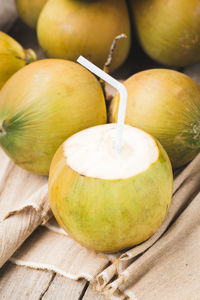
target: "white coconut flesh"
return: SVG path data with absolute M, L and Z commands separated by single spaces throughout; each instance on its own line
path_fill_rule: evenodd
M 117 132 L 116 128 L 116 124 L 106 124 L 93 127 L 90 128 L 77 133 L 70 137 L 63 145 L 64 155 L 65 156 L 67 165 L 72 169 L 80 174 L 90 177 L 110 180 L 117 179 L 125 179 L 136 175 L 148 169 L 154 163 L 158 160 L 159 154 L 159 150 L 157 144 L 151 136 L 145 132 L 129 125 L 124 125 L 123 134 L 123 140 L 121 152 L 117 151 L 114 146 Z

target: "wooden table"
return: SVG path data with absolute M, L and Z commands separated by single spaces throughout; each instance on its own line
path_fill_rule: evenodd
M 83 300 L 105 300 L 105 297 L 100 294 L 95 292 L 89 283 L 85 280 L 73 281 L 66 278 L 55 273 L 55 272 L 39 270 L 18 266 L 15 265 L 9 262 L 7 262 L 0 271 L 0 299 L 3 300 Z

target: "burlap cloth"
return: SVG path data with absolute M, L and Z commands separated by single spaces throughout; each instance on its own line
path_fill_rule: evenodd
M 75 280 L 82 278 L 89 280 L 98 291 L 103 293 L 110 299 L 157 300 L 200 300 L 200 294 L 200 171 L 200 154 L 181 172 L 175 176 L 173 200 L 168 214 L 164 222 L 157 232 L 147 241 L 129 250 L 111 255 L 97 254 L 82 247 L 66 235 L 58 226 L 52 217 L 48 200 L 47 178 L 30 174 L 14 165 L 6 155 L 0 149 L 0 268 L 8 259 L 16 264 L 39 269 L 52 270 L 68 278 Z M 13 0 L 0 0 L 0 15 L 9 10 L 6 18 L 0 20 L 0 29 L 8 28 L 16 17 L 16 12 L 13 7 Z
M 127 251 L 111 255 L 97 254 L 82 247 L 70 238 L 59 228 L 54 219 L 49 220 L 51 213 L 48 201 L 47 178 L 33 175 L 14 165 L 6 155 L 0 150 L 0 234 L 0 267 L 9 259 L 16 264 L 39 269 L 52 270 L 68 278 L 75 280 L 81 278 L 85 278 L 91 282 L 98 291 L 102 292 L 110 299 L 124 299 L 126 294 L 131 299 L 149 300 L 154 299 L 175 299 L 179 300 L 200 299 L 200 217 L 200 154 L 176 177 L 174 184 L 174 196 L 169 212 L 164 222 L 157 232 L 147 241 Z M 36 229 L 40 224 L 47 224 Z

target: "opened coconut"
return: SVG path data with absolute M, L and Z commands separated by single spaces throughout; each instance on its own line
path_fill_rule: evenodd
M 81 130 L 92 126 L 106 123 L 106 110 L 104 97 L 102 89 L 97 79 L 87 70 L 78 64 L 70 61 L 55 59 L 48 59 L 35 62 L 25 67 L 12 76 L 1 90 L 0 97 L 0 144 L 7 154 L 12 158 L 15 163 L 29 171 L 43 175 L 48 175 L 50 164 L 54 154 L 59 146 L 71 135 Z
M 96 251 L 113 252 L 138 244 L 146 240 L 159 228 L 165 217 L 170 205 L 172 194 L 172 171 L 170 161 L 163 147 L 153 138 L 143 131 L 128 125 L 124 125 L 123 140 L 121 152 L 116 151 L 114 145 L 116 137 L 116 124 L 107 124 L 87 129 L 73 135 L 62 144 L 56 153 L 51 164 L 49 182 L 49 195 L 52 210 L 58 222 L 70 236 L 84 246 Z

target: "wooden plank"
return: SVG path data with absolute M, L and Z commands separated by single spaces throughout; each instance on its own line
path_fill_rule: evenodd
M 54 272 L 39 270 L 18 266 L 8 262 L 0 271 L 0 299 L 3 300 L 58 300 L 64 300 L 68 299 L 73 300 L 105 300 L 105 297 L 99 293 L 95 292 L 91 286 L 86 280 L 82 280 L 76 281 L 68 279 L 60 275 L 55 275 Z
M 105 300 L 105 297 L 99 293 L 95 292 L 91 286 L 90 284 L 88 287 L 88 284 L 86 280 L 82 280 L 76 281 L 70 280 L 62 276 L 58 275 L 56 275 L 54 279 L 51 283 L 50 286 L 45 294 L 41 299 L 42 300 L 64 300 L 68 299 L 73 300 Z
M 32 269 L 14 265 L 9 262 L 4 265 L 0 271 L 0 300 L 39 300 L 48 288 L 51 281 L 54 276 L 54 272 L 39 270 Z
M 81 297 L 84 292 L 85 288 L 87 288 L 87 282 L 86 280 L 82 280 L 76 281 L 68 279 L 60 275 L 56 275 L 54 279 L 52 281 L 48 289 L 41 299 L 42 300 L 67 300 L 65 299 L 76 300 L 81 299 Z
M 89 285 L 82 299 L 83 300 L 106 300 L 105 296 L 101 295 L 103 294 L 98 293 L 93 289 L 91 285 Z

